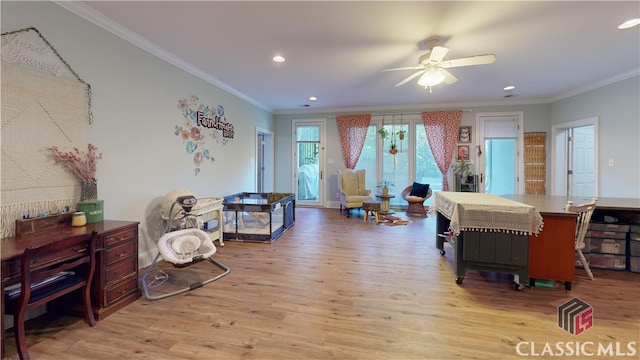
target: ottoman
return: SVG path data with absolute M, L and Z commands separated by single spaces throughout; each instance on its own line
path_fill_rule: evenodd
M 374 216 L 376 224 L 380 223 L 379 222 L 379 213 L 381 208 L 381 204 L 379 201 L 375 201 L 371 200 L 372 201 L 364 201 L 363 204 L 364 216 L 364 220 L 366 223 L 369 213 L 372 213 Z

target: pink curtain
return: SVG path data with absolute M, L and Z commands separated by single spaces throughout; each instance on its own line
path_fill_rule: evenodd
M 354 169 L 363 149 L 371 118 L 371 114 L 364 114 L 360 115 L 341 115 L 336 117 L 339 135 L 342 148 L 343 157 L 346 168 L 350 169 Z
M 447 191 L 449 188 L 446 175 L 451 163 L 455 149 L 462 113 L 462 110 L 452 110 L 450 111 L 423 112 L 422 117 L 423 123 L 425 127 L 426 135 L 435 161 L 439 169 L 443 175 L 443 191 Z

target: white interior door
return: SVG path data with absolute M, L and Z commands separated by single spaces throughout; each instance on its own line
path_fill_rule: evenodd
M 573 128 L 572 144 L 573 146 L 572 152 L 573 156 L 572 162 L 573 168 L 573 173 L 570 190 L 573 196 L 584 197 L 595 197 L 595 176 L 594 159 L 595 155 L 594 142 L 594 128 L 592 124 L 591 125 Z
M 598 196 L 598 156 L 597 152 L 598 136 L 598 121 L 597 117 L 585 119 L 552 126 L 552 177 L 552 195 L 590 198 Z

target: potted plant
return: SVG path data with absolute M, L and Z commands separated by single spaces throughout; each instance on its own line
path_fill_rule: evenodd
M 405 135 L 406 131 L 407 130 L 398 130 L 397 133 L 400 140 L 404 140 Z
M 383 140 L 385 139 L 389 136 L 389 132 L 386 128 L 382 127 L 378 130 L 378 133 Z
M 473 182 L 473 171 L 472 173 L 473 164 L 463 159 L 456 161 L 455 163 L 451 165 L 451 168 L 454 174 L 459 176 L 462 177 L 466 176 L 467 177 L 467 181 L 469 181 Z
M 391 187 L 395 186 L 395 184 L 394 182 L 387 179 L 382 179 L 384 180 L 381 180 L 378 186 L 381 190 L 383 196 L 387 196 Z
M 394 142 L 392 142 L 390 146 L 389 153 L 394 155 L 398 153 L 397 144 Z

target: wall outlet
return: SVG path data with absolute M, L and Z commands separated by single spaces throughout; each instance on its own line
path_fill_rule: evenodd
M 336 193 L 336 199 L 340 198 L 339 197 L 339 193 Z

